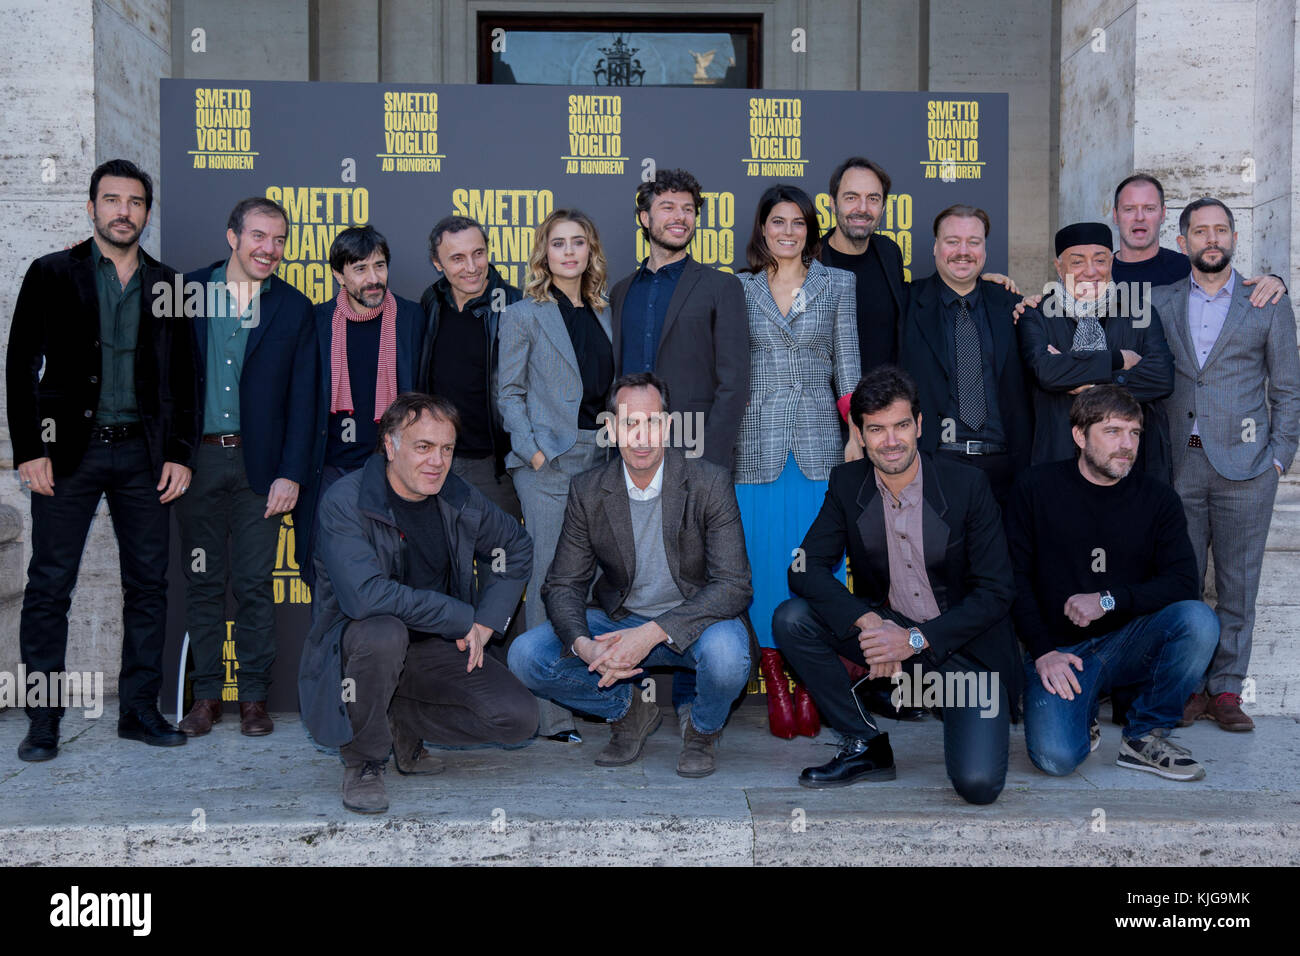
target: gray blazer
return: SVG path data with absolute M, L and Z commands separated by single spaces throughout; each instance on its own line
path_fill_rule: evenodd
M 681 449 L 669 448 L 665 451 L 662 501 L 665 553 L 672 577 L 685 601 L 654 619 L 672 638 L 671 648 L 681 654 L 708 626 L 744 614 L 752 596 L 750 569 L 735 491 L 728 470 L 704 459 L 686 459 Z M 562 532 L 542 590 L 547 616 L 564 646 L 569 649 L 578 637 L 590 636 L 585 615 L 589 595 L 615 622 L 630 613 L 623 605 L 636 575 L 636 546 L 621 456 L 572 478 Z
M 540 302 L 527 297 L 506 307 L 500 319 L 498 404 L 505 428 L 510 435 L 511 449 L 505 460 L 507 469 L 528 466 L 539 449 L 549 462 L 574 446 L 578 436 L 578 417 L 583 389 L 576 355 L 558 304 L 554 301 Z M 607 306 L 596 317 L 607 337 L 611 335 L 610 311 Z
M 735 479 L 737 483 L 765 483 L 777 480 L 792 449 L 801 471 L 812 480 L 827 480 L 832 467 L 844 461 L 837 398 L 852 392 L 861 377 L 854 274 L 813 260 L 802 288 L 802 303 L 797 297 L 788 318 L 781 315 L 772 295 L 765 272 L 739 274 L 746 296 L 749 319 L 751 369 L 749 403 L 742 418 L 735 454 Z
M 1152 301 L 1165 323 L 1165 333 L 1175 364 L 1174 392 L 1166 402 L 1172 445 L 1174 475 L 1179 474 L 1188 451 L 1188 439 L 1195 419 L 1207 458 L 1220 475 L 1231 480 L 1246 480 L 1264 473 L 1276 458 L 1286 471 L 1294 459 L 1300 434 L 1300 370 L 1294 313 L 1287 295 L 1276 304 L 1255 308 L 1249 303 L 1250 288 L 1244 285 L 1242 276 L 1234 270 L 1234 290 L 1222 331 L 1202 367 L 1198 366 L 1188 320 L 1190 277 L 1152 290 Z

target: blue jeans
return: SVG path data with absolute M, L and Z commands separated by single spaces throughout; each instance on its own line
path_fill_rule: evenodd
M 626 716 L 644 673 L 606 688 L 597 687 L 602 675 L 588 670 L 588 665 L 577 655 L 567 655 L 550 622 L 522 633 L 510 647 L 508 659 L 510 670 L 536 695 L 545 697 L 573 710 L 614 721 Z M 739 619 L 728 619 L 709 626 L 684 652 L 678 653 L 665 644 L 657 645 L 638 666 L 643 668 L 670 667 L 695 671 L 698 682 L 690 720 L 697 731 L 706 735 L 723 729 L 732 705 L 748 684 L 750 665 L 748 632 Z M 642 625 L 648 619 L 630 614 L 616 623 L 600 609 L 587 609 L 587 623 L 591 636 Z
M 1214 611 L 1201 601 L 1187 600 L 1174 603 L 1163 610 L 1136 618 L 1116 630 L 1058 650 L 1078 656 L 1083 662 L 1083 672 L 1070 668 L 1082 690 L 1070 702 L 1045 689 L 1031 657 L 1026 654 L 1025 734 L 1030 759 L 1041 770 L 1056 777 L 1070 774 L 1090 753 L 1089 728 L 1097 713 L 1099 698 L 1115 686 L 1136 685 L 1141 688 L 1129 711 L 1124 738 L 1137 739 L 1156 729 L 1178 727 L 1185 703 L 1203 675 L 1218 643 L 1219 627 Z

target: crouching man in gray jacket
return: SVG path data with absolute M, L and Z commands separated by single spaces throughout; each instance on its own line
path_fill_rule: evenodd
M 408 393 L 398 396 L 378 422 L 379 451 L 362 468 L 338 480 L 321 500 L 315 567 L 319 613 L 306 642 L 299 671 L 300 708 L 305 725 L 319 743 L 339 747 L 345 764 L 343 804 L 355 812 L 380 813 L 389 809 L 383 775 L 390 749 L 401 774 L 439 773 L 443 764 L 424 749 L 423 740 L 449 745 L 487 743 L 518 744 L 536 731 L 537 707 L 534 698 L 504 664 L 483 653 L 487 642 L 505 631 L 531 572 L 532 542 L 519 523 L 450 471 L 460 421 L 454 404 L 436 396 Z

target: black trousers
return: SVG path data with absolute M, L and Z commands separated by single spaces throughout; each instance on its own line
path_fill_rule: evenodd
M 985 455 L 972 455 L 940 449 L 935 453 L 950 460 L 954 460 L 983 471 L 988 479 L 993 496 L 1003 514 L 1004 526 L 1008 499 L 1016 476 L 1011 455 L 1006 453 Z
M 255 493 L 248 485 L 241 448 L 201 444 L 195 459 L 195 469 L 190 489 L 178 502 L 177 507 L 186 579 L 186 622 L 194 661 L 193 692 L 196 699 L 221 699 L 226 676 L 222 661 L 222 646 L 226 639 L 226 595 L 228 579 L 236 602 L 233 635 L 238 669 L 233 673 L 240 701 L 266 701 L 275 654 L 273 570 L 282 516 L 263 517 L 268 496 Z
M 841 733 L 868 739 L 880 733 L 877 727 L 861 715 L 853 698 L 851 681 L 838 656 L 867 666 L 856 637 L 837 637 L 807 601 L 796 597 L 779 605 L 773 617 L 773 633 L 787 662 L 797 672 L 827 724 Z M 945 767 L 957 793 L 972 804 L 991 804 L 1003 790 L 1008 764 L 1010 706 L 1006 687 L 998 680 L 996 714 L 988 717 L 974 700 L 963 707 L 947 706 L 943 710 Z M 936 666 L 928 650 L 902 664 L 909 674 L 918 662 L 924 675 L 932 672 L 968 674 L 986 670 L 955 653 L 941 664 Z M 885 608 L 878 613 L 907 628 L 915 624 Z
M 29 674 L 65 671 L 69 610 L 87 535 L 101 496 L 106 496 L 117 541 L 123 591 L 123 635 L 119 688 L 120 710 L 124 713 L 138 706 L 155 705 L 161 688 L 167 600 L 166 591 L 170 526 L 169 506 L 161 504 L 143 437 L 112 443 L 92 440 L 76 473 L 55 479 L 54 496 L 32 495 L 32 551 L 20 619 L 19 639 L 21 659 Z

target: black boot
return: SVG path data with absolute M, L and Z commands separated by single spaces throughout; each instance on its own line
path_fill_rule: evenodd
M 28 732 L 20 744 L 18 750 L 18 758 L 29 763 L 53 759 L 58 754 L 58 744 L 60 716 L 56 710 L 40 709 L 29 715 L 30 724 Z
M 120 738 L 136 740 L 152 746 L 172 747 L 186 744 L 188 738 L 185 734 L 168 723 L 154 704 L 136 707 L 122 714 L 119 719 L 118 734 Z
M 813 789 L 820 789 L 846 786 L 865 779 L 874 780 L 892 780 L 896 778 L 896 771 L 891 747 L 886 732 L 868 739 L 845 735 L 836 756 L 829 762 L 821 766 L 807 768 L 799 776 L 799 785 Z

